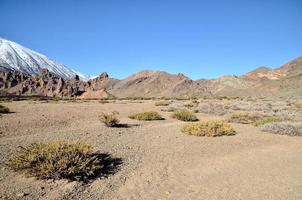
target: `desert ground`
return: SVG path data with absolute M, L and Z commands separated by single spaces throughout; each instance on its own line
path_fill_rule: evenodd
M 98 101 L 21 101 L 5 102 L 1 104 L 10 108 L 11 112 L 0 117 L 0 199 L 137 199 L 175 199 L 188 200 L 195 199 L 240 200 L 297 200 L 302 199 L 302 137 L 274 134 L 260 131 L 257 127 L 247 124 L 239 124 L 231 123 L 237 133 L 233 136 L 211 137 L 200 137 L 184 135 L 180 130 L 181 126 L 186 123 L 170 117 L 170 113 L 162 107 L 154 105 L 155 101 L 149 100 L 118 100 L 103 104 Z M 43 142 L 56 140 L 81 141 L 90 144 L 98 151 L 111 154 L 112 160 L 112 173 L 87 183 L 63 180 L 38 180 L 33 177 L 26 177 L 21 174 L 9 170 L 5 163 L 8 157 L 14 153 L 20 146 L 25 146 L 33 142 Z M 100 123 L 97 115 L 101 112 L 109 112 L 114 110 L 119 111 L 121 123 L 126 126 L 109 128 Z M 142 111 L 157 111 L 166 119 L 157 121 L 140 121 L 129 119 L 128 114 Z M 219 118 L 224 119 L 227 115 L 215 115 L 211 112 L 205 113 L 196 113 L 200 121 Z M 182 104 L 180 100 L 174 104 Z M 295 114 L 293 110 L 288 114 Z

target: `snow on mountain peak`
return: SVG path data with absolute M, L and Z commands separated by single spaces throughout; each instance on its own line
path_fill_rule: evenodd
M 18 70 L 28 74 L 35 75 L 39 74 L 42 69 L 46 68 L 52 73 L 56 75 L 65 79 L 69 79 L 74 78 L 76 74 L 83 80 L 88 80 L 90 77 L 77 72 L 69 68 L 64 65 L 50 59 L 44 55 L 22 46 L 12 41 L 0 38 L 0 70 Z

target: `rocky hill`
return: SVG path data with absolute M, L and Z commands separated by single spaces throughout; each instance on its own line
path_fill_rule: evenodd
M 158 71 L 144 70 L 126 78 L 126 79 L 116 82 L 113 87 L 107 89 L 109 92 L 116 96 L 123 97 L 133 96 L 140 97 L 162 97 L 166 96 L 171 97 L 186 96 L 190 96 L 194 95 L 198 96 L 203 95 L 207 93 L 205 89 L 198 83 L 185 76 L 182 74 L 173 75 L 166 72 Z

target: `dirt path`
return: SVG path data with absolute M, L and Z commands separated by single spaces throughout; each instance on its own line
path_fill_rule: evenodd
M 117 173 L 107 178 L 98 179 L 88 185 L 75 182 L 59 181 L 41 181 L 15 174 L 5 169 L 5 165 L 1 162 L 0 179 L 0 198 L 5 199 L 183 199 L 231 199 L 250 199 L 295 200 L 302 199 L 302 138 L 276 135 L 260 132 L 257 128 L 247 125 L 233 124 L 238 134 L 230 137 L 209 138 L 182 135 L 179 130 L 183 123 L 169 118 L 167 113 L 161 113 L 168 119 L 163 121 L 149 122 L 139 122 L 128 119 L 127 116 L 130 112 L 146 110 L 160 110 L 153 106 L 155 102 L 118 104 L 80 103 L 69 103 L 63 104 L 15 102 L 6 104 L 16 112 L 3 116 L 0 120 L 1 135 L 0 140 L 1 160 L 5 159 L 20 145 L 26 145 L 33 141 L 66 140 L 83 140 L 93 145 L 98 150 L 111 153 L 115 157 L 122 158 L 124 162 Z M 129 128 L 122 128 L 108 129 L 98 122 L 97 112 L 117 110 L 121 113 L 121 122 L 134 125 Z M 211 116 L 199 114 L 200 119 L 213 118 Z

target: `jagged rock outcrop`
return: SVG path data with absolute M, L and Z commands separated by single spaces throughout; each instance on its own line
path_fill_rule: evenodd
M 46 69 L 43 69 L 40 75 L 36 76 L 27 75 L 19 71 L 15 71 L 1 72 L 0 75 L 0 89 L 6 90 L 9 93 L 19 95 L 37 95 L 53 97 L 68 97 L 77 96 L 84 92 L 87 87 L 87 83 L 80 80 L 76 77 L 72 80 L 64 80 L 63 78 L 55 76 Z
M 109 90 L 113 88 L 116 83 L 120 81 L 119 80 L 112 78 L 110 78 L 108 74 L 105 72 L 104 72 L 99 75 L 99 76 L 95 78 L 90 80 L 87 82 L 89 86 L 87 87 L 91 90 L 98 90 L 105 89 Z

